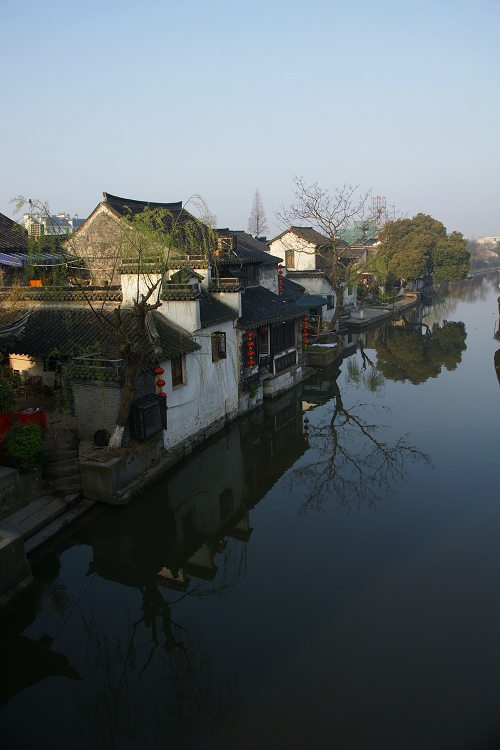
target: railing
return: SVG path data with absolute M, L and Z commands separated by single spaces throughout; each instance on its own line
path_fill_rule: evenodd
M 97 356 L 83 356 L 72 358 L 68 366 L 69 374 L 73 377 L 84 379 L 100 379 L 118 381 L 122 379 L 123 373 L 123 359 L 116 360 L 104 358 Z
M 180 284 L 172 284 L 168 282 L 164 286 L 160 296 L 162 300 L 192 300 L 199 296 L 200 292 L 200 285 L 198 282 L 190 284 L 186 283 Z
M 84 301 L 88 300 L 97 301 L 111 301 L 122 302 L 122 293 L 121 286 L 107 286 L 99 287 L 95 286 L 75 287 L 54 287 L 50 286 L 44 287 L 31 287 L 18 286 L 14 287 L 6 287 L 0 288 L 0 302 L 8 299 L 42 301 Z
M 295 349 L 293 351 L 281 356 L 274 359 L 274 370 L 275 374 L 278 374 L 289 368 L 296 364 L 297 360 L 297 353 Z

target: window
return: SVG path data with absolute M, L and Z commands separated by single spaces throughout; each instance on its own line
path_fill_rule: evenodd
M 231 488 L 227 488 L 219 495 L 220 513 L 220 520 L 222 521 L 226 519 L 233 511 L 233 492 Z
M 211 334 L 212 352 L 212 362 L 217 362 L 222 359 L 226 359 L 227 355 L 226 348 L 226 332 L 216 332 Z
M 259 286 L 259 264 L 247 264 L 244 270 L 245 274 L 244 281 L 244 287 L 253 286 Z
M 327 306 L 327 310 L 333 310 L 335 307 L 335 296 L 332 294 L 326 296 L 328 301 Z
M 283 351 L 294 346 L 295 346 L 295 321 L 287 322 L 273 325 L 272 330 L 273 354 Z
M 293 268 L 295 267 L 294 256 L 294 250 L 286 250 L 285 253 L 285 262 L 286 268 Z
M 258 350 L 260 355 L 265 355 L 269 354 L 268 331 L 267 327 L 263 327 L 266 329 L 258 332 Z
M 184 370 L 184 364 L 182 355 L 177 355 L 179 356 L 172 357 L 171 361 L 172 379 L 172 386 L 175 387 L 181 385 L 185 383 Z

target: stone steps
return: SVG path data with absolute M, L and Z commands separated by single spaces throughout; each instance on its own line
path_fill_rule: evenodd
M 41 497 L 31 503 L 18 511 L 12 514 L 0 522 L 0 526 L 5 529 L 21 536 L 24 540 L 28 539 L 57 519 L 77 504 L 81 499 L 82 495 L 80 491 L 57 498 L 50 496 Z
M 45 462 L 47 464 L 57 463 L 63 461 L 71 459 L 78 460 L 78 450 L 62 450 L 56 449 L 58 450 L 46 451 L 44 452 Z
M 83 499 L 74 506 L 43 528 L 29 538 L 25 543 L 25 551 L 27 556 L 39 548 L 84 514 L 88 512 L 96 503 L 94 500 Z
M 55 478 L 75 476 L 79 475 L 79 471 L 77 467 L 73 461 L 71 464 L 67 465 L 57 463 L 52 465 L 47 469 L 46 474 L 47 478 Z

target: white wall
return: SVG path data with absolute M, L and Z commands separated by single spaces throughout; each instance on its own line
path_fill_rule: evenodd
M 211 295 L 238 313 L 238 317 L 241 317 L 242 311 L 241 290 L 237 292 L 212 292 Z
M 158 282 L 160 277 L 155 274 L 146 274 L 142 275 L 132 274 L 121 274 L 121 283 L 123 299 L 123 306 L 127 307 L 131 306 L 133 301 L 138 302 L 143 294 L 145 297 L 153 285 Z M 151 298 L 151 302 L 156 302 L 159 290 L 158 288 L 153 294 Z
M 276 265 L 262 265 L 260 271 L 260 285 L 266 288 L 276 294 L 278 294 L 278 270 Z
M 186 439 L 219 419 L 235 415 L 238 408 L 238 353 L 236 339 L 236 330 L 233 326 L 233 320 L 195 332 L 194 338 L 201 346 L 201 350 L 185 357 L 186 384 L 172 387 L 171 364 L 169 360 L 161 365 L 165 370 L 163 378 L 166 382 L 164 389 L 167 394 L 168 418 L 167 430 L 164 434 L 165 447 L 172 446 Z M 210 334 L 217 331 L 222 331 L 226 333 L 227 358 L 212 363 L 212 347 Z
M 294 250 L 294 255 L 295 263 L 294 268 L 289 270 L 316 270 L 316 254 L 315 245 L 304 240 L 289 232 L 280 238 L 270 243 L 270 253 L 281 258 L 284 265 L 285 263 L 285 254 L 287 250 Z
M 191 333 L 201 328 L 201 324 L 199 304 L 198 300 L 176 300 L 172 301 L 163 301 L 159 310 L 166 318 L 187 331 Z

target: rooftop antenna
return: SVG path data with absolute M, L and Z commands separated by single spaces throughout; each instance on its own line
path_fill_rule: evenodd
M 371 196 L 371 211 L 372 217 L 376 224 L 382 226 L 387 220 L 387 213 L 386 196 Z

